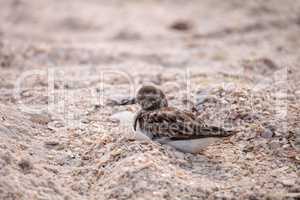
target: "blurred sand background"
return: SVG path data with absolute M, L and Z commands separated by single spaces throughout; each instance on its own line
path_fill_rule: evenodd
M 300 84 L 299 80 L 300 70 L 300 0 L 259 0 L 247 1 L 233 0 L 223 1 L 211 0 L 171 1 L 149 0 L 138 1 L 56 0 L 1 0 L 0 5 L 0 199 L 65 199 L 213 199 L 294 199 L 300 196 L 299 164 L 300 136 Z M 236 135 L 211 145 L 198 154 L 182 153 L 169 146 L 162 146 L 154 142 L 134 140 L 130 126 L 124 126 L 112 116 L 122 111 L 136 112 L 139 107 L 131 102 L 137 87 L 150 81 L 165 91 L 172 105 L 184 108 L 196 107 L 202 119 L 211 124 L 225 124 L 238 131 Z

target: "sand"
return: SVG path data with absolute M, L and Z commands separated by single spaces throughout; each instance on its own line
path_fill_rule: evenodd
M 103 1 L 89 0 L 85 1 L 14 0 L 0 2 L 0 199 L 65 199 L 228 199 L 300 199 L 300 181 L 299 177 L 300 149 L 300 84 L 299 80 L 300 70 L 300 2 L 295 0 L 243 1 L 236 0 L 222 1 L 213 0 L 169 1 L 150 0 L 140 1 Z M 236 131 L 235 135 L 212 143 L 196 153 L 184 153 L 170 146 L 151 141 L 137 139 L 130 125 L 123 126 L 124 117 L 118 118 L 122 112 L 136 113 L 139 108 L 134 102 L 135 91 L 143 84 L 155 84 L 165 92 L 171 105 L 184 109 L 197 109 L 199 117 L 209 124 L 228 127 Z

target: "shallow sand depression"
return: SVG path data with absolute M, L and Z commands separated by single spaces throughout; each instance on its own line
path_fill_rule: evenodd
M 0 2 L 0 199 L 179 199 L 295 199 L 300 197 L 299 165 L 300 135 L 300 101 L 299 65 L 300 61 L 300 2 L 295 0 L 282 1 L 278 0 L 241 2 L 237 0 L 221 1 L 214 0 L 170 1 L 102 1 L 90 0 L 84 1 L 15 0 Z M 136 90 L 143 84 L 155 84 L 166 93 L 170 105 L 185 109 L 196 109 L 200 118 L 209 124 L 228 127 L 236 131 L 236 135 L 213 142 L 196 153 L 184 153 L 173 147 L 148 140 L 141 140 L 134 135 L 128 115 L 119 115 L 127 112 L 133 115 L 140 109 L 133 100 Z

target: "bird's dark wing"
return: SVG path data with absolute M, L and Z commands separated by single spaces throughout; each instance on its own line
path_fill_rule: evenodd
M 155 138 L 169 137 L 175 140 L 190 139 L 208 137 L 222 137 L 231 135 L 232 134 L 220 128 L 212 126 L 211 127 L 205 126 L 205 124 L 197 122 L 195 116 L 190 112 L 182 111 L 175 108 L 170 107 L 166 107 L 159 110 L 141 113 L 139 115 L 139 121 L 142 129 L 152 133 Z
M 147 131 L 152 133 L 154 137 L 158 138 L 165 137 L 175 138 L 176 137 L 184 137 L 193 135 L 193 129 L 191 125 L 188 124 L 195 122 L 194 121 L 195 117 L 191 114 L 178 110 L 174 108 L 167 107 L 158 110 L 142 113 L 140 119 L 143 121 L 140 123 L 142 126 L 141 128 Z

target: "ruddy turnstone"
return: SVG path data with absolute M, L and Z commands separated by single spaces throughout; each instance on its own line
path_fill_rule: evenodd
M 169 107 L 167 99 L 164 93 L 159 89 L 153 86 L 143 86 L 138 92 L 136 98 L 137 103 L 141 106 L 141 110 L 136 114 L 134 121 L 134 130 L 139 131 L 146 135 L 151 139 L 163 143 L 172 140 L 180 140 L 193 139 L 207 137 L 223 137 L 232 135 L 232 131 L 226 131 L 221 128 L 213 126 L 208 126 L 204 123 L 198 120 L 195 113 L 187 111 L 180 110 L 174 107 Z

